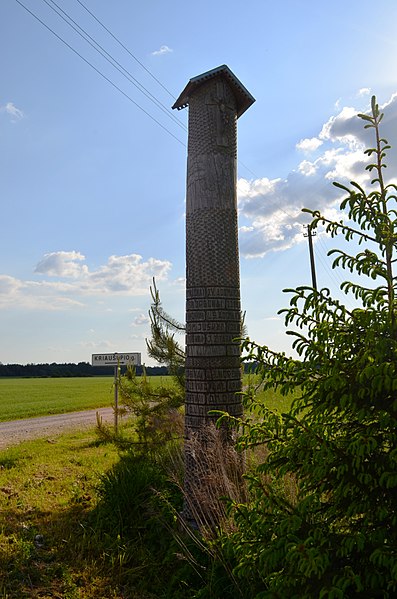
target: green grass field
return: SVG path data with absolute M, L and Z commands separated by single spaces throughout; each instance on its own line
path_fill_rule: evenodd
M 19 419 L 91 409 L 112 406 L 114 399 L 113 377 L 100 377 L 72 378 L 39 378 L 25 379 L 21 378 L 9 379 L 0 379 L 0 422 Z M 151 377 L 158 383 L 166 381 L 169 377 Z
M 114 395 L 113 384 L 113 377 L 94 377 L 92 378 L 82 378 L 8 379 L 0 380 L 0 421 L 4 421 L 48 415 L 101 407 L 110 406 Z
M 77 411 L 113 406 L 114 396 L 113 377 L 90 377 L 84 378 L 72 377 L 70 378 L 39 378 L 25 379 L 21 378 L 9 379 L 0 379 L 0 422 Z M 266 393 L 259 391 L 258 396 L 270 409 L 276 409 L 281 412 L 288 410 L 292 397 L 284 398 L 278 393 L 270 390 Z M 155 384 L 171 383 L 171 377 L 148 377 Z M 244 384 L 247 384 L 247 377 Z

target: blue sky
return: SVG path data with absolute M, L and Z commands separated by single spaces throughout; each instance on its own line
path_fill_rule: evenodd
M 155 275 L 165 308 L 180 320 L 184 320 L 184 211 L 186 174 L 187 110 L 176 113 L 168 110 L 191 77 L 226 63 L 257 100 L 238 122 L 239 211 L 242 297 L 250 337 L 275 349 L 288 350 L 289 340 L 277 311 L 289 302 L 283 288 L 311 283 L 308 250 L 300 210 L 304 205 L 335 214 L 339 196 L 331 181 L 363 180 L 363 129 L 355 114 L 366 110 L 374 93 L 386 113 L 384 135 L 397 146 L 397 40 L 395 33 L 397 6 L 393 0 L 365 1 L 262 0 L 181 2 L 112 0 L 56 0 L 59 6 L 145 88 L 145 95 L 92 48 L 53 11 L 54 1 L 19 0 L 72 48 L 74 52 L 14 0 L 3 0 L 0 5 L 0 332 L 0 361 L 6 363 L 90 361 L 92 353 L 139 351 L 147 364 L 145 340 L 150 331 L 147 314 L 150 303 L 149 287 Z M 337 293 L 343 274 L 332 271 L 326 252 L 338 243 L 318 233 L 315 244 L 318 283 Z M 130 52 L 125 51 L 92 16 L 96 17 Z M 391 168 L 396 164 L 397 154 L 393 149 L 388 160 Z M 146 95 L 166 106 L 162 111 Z

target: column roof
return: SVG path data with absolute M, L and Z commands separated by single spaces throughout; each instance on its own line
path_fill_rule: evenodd
M 255 99 L 249 92 L 229 68 L 227 65 L 222 65 L 190 79 L 188 83 L 172 107 L 172 109 L 176 109 L 180 110 L 188 106 L 190 97 L 191 97 L 199 86 L 211 79 L 218 77 L 226 78 L 236 98 L 237 112 L 237 117 L 240 117 L 255 101 Z

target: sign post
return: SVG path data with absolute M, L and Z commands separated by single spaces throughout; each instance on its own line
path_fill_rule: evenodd
M 118 432 L 118 372 L 119 368 L 117 364 L 115 367 L 114 365 L 114 423 L 115 433 L 117 436 Z
M 118 381 L 119 367 L 123 365 L 132 366 L 141 365 L 141 354 L 136 352 L 123 353 L 113 352 L 115 353 L 97 354 L 92 354 L 92 366 L 97 367 L 101 367 L 114 366 L 114 423 L 115 433 L 118 434 Z

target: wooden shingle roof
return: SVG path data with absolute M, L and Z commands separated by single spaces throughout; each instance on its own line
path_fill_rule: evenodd
M 227 80 L 236 98 L 237 110 L 237 117 L 240 117 L 255 101 L 255 99 L 233 73 L 227 65 L 222 65 L 195 77 L 190 80 L 172 107 L 174 109 L 180 110 L 188 106 L 190 98 L 198 87 L 208 80 L 218 77 L 223 77 Z

